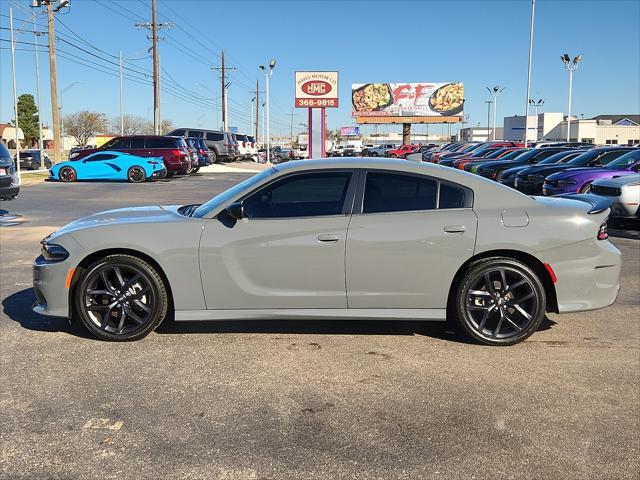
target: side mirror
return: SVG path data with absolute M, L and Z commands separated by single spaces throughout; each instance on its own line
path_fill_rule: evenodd
M 244 212 L 244 208 L 242 202 L 236 202 L 227 207 L 226 211 L 229 216 L 236 220 L 240 220 L 245 217 Z

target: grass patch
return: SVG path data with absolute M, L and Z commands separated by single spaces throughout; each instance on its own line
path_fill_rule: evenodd
M 47 172 L 22 172 L 21 175 L 22 181 L 21 186 L 27 186 L 42 183 L 45 179 L 49 178 L 49 174 L 47 170 Z

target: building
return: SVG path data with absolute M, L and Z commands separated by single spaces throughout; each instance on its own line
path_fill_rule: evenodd
M 588 142 L 599 145 L 620 144 L 640 144 L 640 115 L 600 115 L 589 119 L 582 119 L 572 118 L 570 125 L 571 132 L 570 141 Z M 567 123 L 566 118 L 561 112 L 539 113 L 536 123 L 536 115 L 527 116 L 527 141 L 532 142 L 539 140 L 552 141 L 567 141 Z M 524 141 L 525 123 L 525 116 L 504 117 L 504 140 Z
M 600 115 L 589 119 L 572 119 L 570 125 L 570 140 L 586 142 L 602 145 L 629 144 L 640 144 L 640 115 Z M 545 135 L 544 140 L 555 141 L 565 141 L 567 137 L 567 123 L 564 118 L 549 132 Z
M 527 142 L 533 142 L 545 138 L 564 118 L 562 113 L 547 112 L 549 113 L 539 113 L 536 120 L 536 115 L 529 115 L 527 118 Z M 516 115 L 511 117 L 504 117 L 504 140 L 520 141 L 524 141 L 525 124 L 525 117 Z
M 493 138 L 492 134 L 493 130 L 492 128 L 482 127 L 465 127 L 460 130 L 460 140 L 466 142 L 480 142 L 489 141 Z M 495 139 L 502 139 L 503 135 L 503 128 L 499 127 L 496 127 L 496 132 Z

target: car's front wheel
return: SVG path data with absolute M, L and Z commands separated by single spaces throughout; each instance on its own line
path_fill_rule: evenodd
M 456 312 L 458 321 L 465 331 L 474 339 L 484 344 L 500 346 L 512 345 L 524 340 L 538 329 L 545 316 L 546 306 L 545 290 L 541 281 L 533 270 L 523 263 L 509 258 L 495 257 L 478 261 L 470 265 L 466 274 L 458 285 L 456 301 Z
M 141 339 L 157 327 L 166 317 L 169 303 L 167 289 L 162 278 L 156 269 L 147 262 L 134 256 L 122 254 L 115 254 L 106 256 L 90 265 L 82 274 L 74 290 L 75 311 L 86 328 L 98 338 L 113 341 L 129 341 Z

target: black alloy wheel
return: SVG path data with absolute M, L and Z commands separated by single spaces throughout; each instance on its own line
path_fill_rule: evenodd
M 129 182 L 134 183 L 142 183 L 146 181 L 146 174 L 143 168 L 139 166 L 133 166 L 129 168 L 127 174 L 127 178 Z
M 129 255 L 116 254 L 108 256 L 92 264 L 82 275 L 74 290 L 75 304 L 75 311 L 86 328 L 97 337 L 104 340 L 119 341 L 136 340 L 142 338 L 158 326 L 166 316 L 168 307 L 168 297 L 167 290 L 162 279 L 154 267 L 139 258 Z
M 74 168 L 66 166 L 60 169 L 59 174 L 58 174 L 60 181 L 65 182 L 75 182 L 77 179 L 77 174 Z
M 546 307 L 546 298 L 544 288 L 539 278 L 528 266 L 516 260 L 496 257 L 480 261 L 472 264 L 459 286 L 457 301 L 457 317 L 460 324 L 471 337 L 482 343 L 489 345 L 512 345 L 525 339 L 537 330 L 544 318 Z

